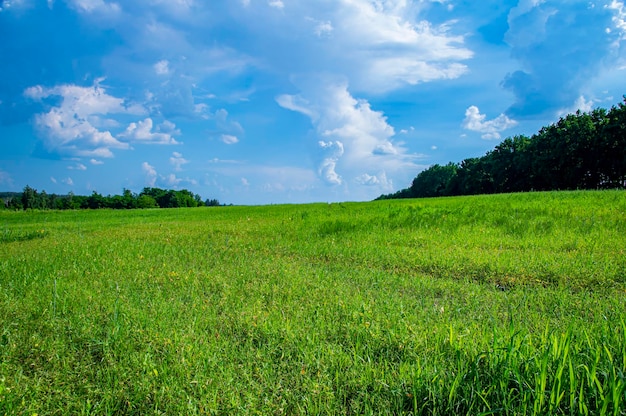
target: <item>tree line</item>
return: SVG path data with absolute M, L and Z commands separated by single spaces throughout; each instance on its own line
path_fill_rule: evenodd
M 590 189 L 626 189 L 626 95 L 624 101 L 608 110 L 599 108 L 589 112 L 578 112 L 560 118 L 558 122 L 546 127 L 530 137 L 522 135 L 507 138 L 482 157 L 464 159 L 461 163 L 435 164 L 418 174 L 414 179 L 410 187 L 389 195 L 382 195 L 376 199 L 412 198 L 535 191 Z
M 73 209 L 124 209 L 194 207 L 207 206 L 220 206 L 218 199 L 209 199 L 202 201 L 201 196 L 185 189 L 181 190 L 167 190 L 151 187 L 146 187 L 138 194 L 124 188 L 122 195 L 110 195 L 104 196 L 95 191 L 90 196 L 79 196 L 72 193 L 66 195 L 48 194 L 44 189 L 40 192 L 27 185 L 22 192 L 8 192 L 0 193 L 0 209 L 24 210 L 31 209 L 45 210 L 50 209 L 62 210 Z

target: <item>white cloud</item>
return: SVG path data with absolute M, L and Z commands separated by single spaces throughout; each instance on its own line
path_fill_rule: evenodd
M 373 154 L 378 155 L 396 155 L 398 154 L 398 150 L 391 142 L 387 141 L 384 142 L 377 145 L 376 146 L 373 151 Z
M 153 121 L 151 118 L 147 118 L 142 121 L 130 123 L 126 130 L 118 136 L 137 142 L 153 144 L 160 144 L 171 145 L 180 144 L 173 137 L 171 132 L 179 132 L 174 127 L 173 123 L 167 122 L 158 127 L 157 131 L 153 132 Z M 164 129 L 170 132 L 163 132 Z
M 593 110 L 594 106 L 594 100 L 590 99 L 590 100 L 585 99 L 585 98 L 582 94 L 571 106 L 562 109 L 557 112 L 557 116 L 560 117 L 570 114 L 576 113 L 578 111 L 585 112 L 589 112 Z
M 177 152 L 173 152 L 173 153 L 169 160 L 172 165 L 174 165 L 174 170 L 177 171 L 181 171 L 182 169 L 182 165 L 189 163 L 189 161 L 184 158 L 183 157 L 181 153 Z
M 97 157 L 104 158 L 113 156 L 111 149 L 129 149 L 129 145 L 116 139 L 109 130 L 100 130 L 93 124 L 113 124 L 101 118 L 110 114 L 137 114 L 143 111 L 138 105 L 129 105 L 122 99 L 109 95 L 101 85 L 98 79 L 92 87 L 82 87 L 74 85 L 61 85 L 50 88 L 46 88 L 39 85 L 27 88 L 24 92 L 24 96 L 37 101 L 41 101 L 49 97 L 61 97 L 60 104 L 51 108 L 47 113 L 42 113 L 35 116 L 35 124 L 43 137 L 44 144 L 48 151 L 63 155 L 83 157 Z
M 182 183 L 186 183 L 194 186 L 198 184 L 197 180 L 189 178 L 178 178 L 175 174 L 171 173 L 169 175 L 161 176 L 160 174 L 160 181 L 164 183 L 168 187 L 177 188 Z
M 166 60 L 162 60 L 154 64 L 154 69 L 157 75 L 165 75 L 169 74 L 170 71 L 169 66 L 169 62 Z
M 357 89 L 369 91 L 384 91 L 397 88 L 404 84 L 414 85 L 422 82 L 459 77 L 467 71 L 467 67 L 459 62 L 472 58 L 473 53 L 463 46 L 464 40 L 462 36 L 449 34 L 450 30 L 449 24 L 436 25 L 424 20 L 419 20 L 419 6 L 403 0 L 389 0 L 384 2 L 364 0 L 340 0 L 334 14 L 333 42 L 337 47 L 336 51 L 344 56 L 346 68 L 352 68 L 352 81 Z
M 27 1 L 23 0 L 2 0 L 4 1 L 0 1 L 0 12 L 7 11 L 11 10 L 11 9 L 23 7 L 28 7 L 29 5 Z
M 103 14 L 111 14 L 116 15 L 120 13 L 122 9 L 117 3 L 113 2 L 106 2 L 103 0 L 70 0 L 69 3 L 75 8 L 82 12 L 90 14 L 94 13 Z
M 215 116 L 216 123 L 218 130 L 227 134 L 231 134 L 235 135 L 238 134 L 242 134 L 244 131 L 243 127 L 237 122 L 230 119 L 228 111 L 224 109 L 220 109 L 216 111 Z
M 221 135 L 221 141 L 229 145 L 235 144 L 239 142 L 239 139 L 235 136 L 226 134 L 222 134 L 224 135 Z
M 145 181 L 146 185 L 150 187 L 154 187 L 156 183 L 157 177 L 157 172 L 155 168 L 148 163 L 147 162 L 143 162 L 142 167 L 142 171 L 144 172 L 145 176 Z
M 158 130 L 163 133 L 165 133 L 173 135 L 181 135 L 181 130 L 177 129 L 175 124 L 167 120 L 166 120 L 158 126 Z
M 463 129 L 482 133 L 482 139 L 501 139 L 500 132 L 517 125 L 517 121 L 513 120 L 502 114 L 491 120 L 486 120 L 486 115 L 480 113 L 478 107 L 474 106 L 470 106 L 465 113 L 465 118 L 462 124 Z
M 608 29 L 610 34 L 611 29 L 614 29 L 621 33 L 617 45 L 622 40 L 626 40 L 626 7 L 623 1 L 612 0 L 610 4 L 605 6 L 607 8 L 613 12 L 612 21 L 615 27 Z
M 90 163 L 93 165 L 102 165 L 105 163 L 101 161 L 96 159 L 90 159 Z
M 208 161 L 208 163 L 217 164 L 243 164 L 244 162 L 237 160 L 227 160 L 215 158 L 212 159 Z
M 175 174 L 168 174 L 170 175 L 162 176 L 162 179 L 167 186 L 170 187 L 176 187 L 181 183 L 182 179 L 178 178 Z
M 355 181 L 359 184 L 367 186 L 375 186 L 382 189 L 389 191 L 393 189 L 393 185 L 392 181 L 388 179 L 385 172 L 382 172 L 377 175 L 372 175 L 365 173 L 356 177 Z
M 338 141 L 331 141 L 327 142 L 323 141 L 319 141 L 318 144 L 320 148 L 324 150 L 325 156 L 320 164 L 318 172 L 323 179 L 330 185 L 341 185 L 343 181 L 340 175 L 336 171 L 336 167 L 338 160 L 344 155 L 344 147 L 342 142 Z
M 80 163 L 76 163 L 75 165 L 68 166 L 68 169 L 71 170 L 86 171 L 87 169 L 87 168 L 84 164 Z
M 274 8 L 281 9 L 285 8 L 284 7 L 284 3 L 281 1 L 283 0 L 270 0 L 269 2 L 268 0 L 268 5 Z
M 331 34 L 333 30 L 332 22 L 328 21 L 324 21 L 322 22 L 317 22 L 317 24 L 314 30 L 314 33 L 319 37 L 327 36 Z
M 319 117 L 312 109 L 311 103 L 302 97 L 297 95 L 289 95 L 285 94 L 277 97 L 276 98 L 277 103 L 282 107 L 289 110 L 299 112 L 307 116 L 315 121 Z
M 209 106 L 204 103 L 194 104 L 194 114 L 198 115 L 201 119 L 208 120 L 210 117 L 208 113 L 209 113 Z
M 57 183 L 57 182 L 56 178 L 52 177 L 50 177 L 51 182 L 55 184 Z
M 341 74 L 349 78 L 352 90 L 359 93 L 383 93 L 405 86 L 442 79 L 456 78 L 467 72 L 467 66 L 463 63 L 473 57 L 473 52 L 465 46 L 465 36 L 454 31 L 456 22 L 449 20 L 441 24 L 427 21 L 423 10 L 429 6 L 424 1 L 390 0 L 337 0 L 333 1 L 294 1 L 287 3 L 280 17 L 250 3 L 249 8 L 256 13 L 241 13 L 238 22 L 250 28 L 251 43 L 243 47 L 252 55 L 262 52 L 263 56 L 262 62 L 251 61 L 253 65 L 259 64 L 287 74 L 324 73 Z M 258 20 L 266 20 L 269 24 L 258 24 Z
M 182 183 L 187 183 L 194 186 L 198 184 L 197 180 L 190 178 L 179 178 L 175 173 L 171 173 L 164 175 L 158 174 L 156 168 L 147 162 L 142 162 L 142 170 L 145 176 L 145 182 L 146 186 L 153 187 L 157 185 L 157 183 L 167 187 L 176 188 Z M 176 166 L 178 163 L 182 164 L 187 163 L 179 152 L 174 152 L 172 158 L 170 158 L 170 162 Z
M 307 115 L 315 127 L 319 138 L 318 145 L 322 151 L 321 160 L 318 166 L 318 174 L 329 185 L 339 185 L 345 183 L 344 177 L 362 177 L 362 172 L 376 166 L 385 174 L 414 171 L 415 167 L 411 161 L 412 157 L 406 154 L 406 150 L 398 143 L 394 143 L 392 139 L 395 134 L 394 128 L 389 124 L 383 113 L 372 109 L 368 101 L 354 98 L 348 90 L 345 82 L 326 78 L 314 78 L 302 82 L 302 95 L 284 95 L 277 98 L 278 104 L 287 109 Z M 357 184 L 371 184 L 371 181 L 360 180 Z M 385 186 L 386 182 L 380 181 L 378 185 Z
M 69 186 L 73 186 L 74 184 L 74 183 L 71 177 L 64 178 L 61 182 Z
M 363 185 L 375 185 L 379 183 L 379 181 L 378 177 L 370 175 L 366 173 L 355 178 L 355 180 L 359 183 Z

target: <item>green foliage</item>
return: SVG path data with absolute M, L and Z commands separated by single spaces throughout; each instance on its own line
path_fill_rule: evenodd
M 535 190 L 540 191 L 588 189 L 626 189 L 626 96 L 623 102 L 609 110 L 597 109 L 587 113 L 579 112 L 560 118 L 558 122 L 542 129 L 530 138 L 521 135 L 506 139 L 483 157 L 466 159 L 458 164 L 450 163 L 446 166 L 434 165 L 418 174 L 410 187 L 389 195 L 383 195 L 377 199 L 409 198 L 518 192 Z
M 414 180 L 411 187 L 411 194 L 415 197 L 431 197 L 444 196 L 449 193 L 450 183 L 457 173 L 457 165 L 453 163 L 449 163 L 447 166 L 441 166 L 436 164 L 425 170 L 417 177 Z
M 101 209 L 106 208 L 110 209 L 161 208 L 195 207 L 204 206 L 200 196 L 184 189 L 179 191 L 156 188 L 146 188 L 138 195 L 125 188 L 122 195 L 104 196 L 95 191 L 89 196 L 77 196 L 70 192 L 67 196 L 59 196 L 54 194 L 48 195 L 44 190 L 40 193 L 35 189 L 27 185 L 22 193 L 4 193 L 2 199 L 3 204 L 0 208 L 7 208 L 15 210 L 35 209 L 40 210 L 53 209 L 57 210 L 78 209 Z
M 384 414 L 625 415 L 626 399 L 626 199 L 622 191 L 511 194 L 356 203 L 166 210 L 0 211 L 0 276 L 0 414 Z
M 201 198 L 195 195 L 191 192 L 187 190 L 176 191 L 172 190 L 165 190 L 157 188 L 144 188 L 140 195 L 146 195 L 153 198 L 157 202 L 158 207 L 163 208 L 194 207 L 201 206 Z

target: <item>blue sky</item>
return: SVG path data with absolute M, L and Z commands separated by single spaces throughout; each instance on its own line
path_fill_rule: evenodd
M 127 2 L 104 0 L 0 0 L 0 191 L 20 191 L 27 185 L 49 193 L 120 194 L 124 188 L 137 192 L 147 186 L 189 190 L 225 203 L 254 204 L 368 200 L 409 186 L 413 178 L 426 167 L 483 155 L 506 137 L 521 134 L 531 135 L 567 112 L 616 105 L 626 93 L 626 6 L 619 0 L 512 0 L 506 1 L 405 0 L 136 0 Z

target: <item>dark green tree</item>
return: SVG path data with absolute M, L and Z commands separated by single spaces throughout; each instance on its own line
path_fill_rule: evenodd
M 27 184 L 23 191 L 21 200 L 23 209 L 34 209 L 37 201 L 37 191 L 33 188 L 28 185 Z
M 448 195 L 448 192 L 452 178 L 456 175 L 457 165 L 451 162 L 444 166 L 436 164 L 423 171 L 414 179 L 410 188 L 410 194 L 414 197 L 435 197 Z
M 156 201 L 152 196 L 146 194 L 142 194 L 138 196 L 137 201 L 137 208 L 145 209 L 150 208 L 158 208 L 158 205 Z
M 607 114 L 607 120 L 602 130 L 602 140 L 597 144 L 598 164 L 598 187 L 603 188 L 626 188 L 626 95 L 623 102 L 611 108 Z
M 495 147 L 493 151 L 489 152 L 482 158 L 485 166 L 485 170 L 490 171 L 493 182 L 493 192 L 516 192 L 529 190 L 527 184 L 531 174 L 531 159 L 528 155 L 527 149 L 530 143 L 530 138 L 523 136 L 514 136 L 516 137 L 506 139 L 501 143 Z
M 86 208 L 93 209 L 99 209 L 104 208 L 106 207 L 106 203 L 105 199 L 102 195 L 95 191 L 93 191 L 91 195 L 87 198 L 86 199 L 84 203 L 86 203 Z

